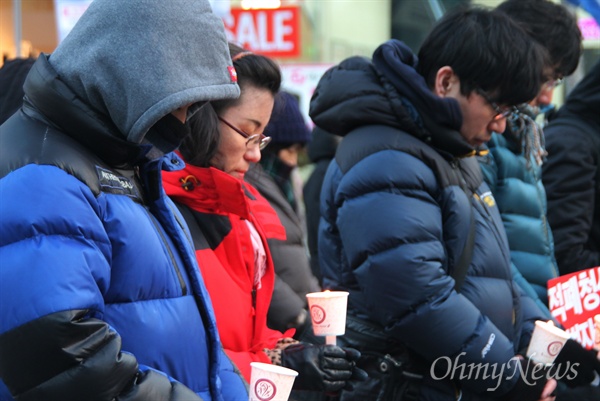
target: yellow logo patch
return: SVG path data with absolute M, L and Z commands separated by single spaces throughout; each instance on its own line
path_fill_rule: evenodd
M 493 207 L 496 205 L 495 200 L 491 193 L 490 192 L 486 192 L 488 193 L 482 194 L 482 199 L 488 207 Z

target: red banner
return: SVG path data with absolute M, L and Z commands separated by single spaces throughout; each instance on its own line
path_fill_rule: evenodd
M 228 40 L 241 45 L 250 50 L 270 57 L 283 58 L 297 57 L 301 54 L 300 31 L 300 9 L 296 7 L 284 7 L 276 9 L 243 10 L 238 8 L 231 8 L 231 15 L 223 18 Z
M 549 307 L 552 314 L 574 338 L 587 348 L 591 348 L 594 344 L 594 316 L 600 313 L 600 266 L 558 277 L 548 281 L 548 287 Z

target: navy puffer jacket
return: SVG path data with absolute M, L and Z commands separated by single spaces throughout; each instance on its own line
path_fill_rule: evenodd
M 326 175 L 321 197 L 321 219 L 319 233 L 319 260 L 326 288 L 350 291 L 348 315 L 380 330 L 390 343 L 403 344 L 422 367 L 425 377 L 420 399 L 453 399 L 461 391 L 465 399 L 490 399 L 508 391 L 515 383 L 516 377 L 504 377 L 494 395 L 486 390 L 497 385 L 494 380 L 478 377 L 432 380 L 432 368 L 441 357 L 467 364 L 505 364 L 527 345 L 533 322 L 542 315 L 532 300 L 523 295 L 512 279 L 507 240 L 493 196 L 483 180 L 472 149 L 457 132 L 462 120 L 457 105 L 449 101 L 437 102 L 413 67 L 412 53 L 404 45 L 392 42 L 388 46 L 395 46 L 403 64 L 395 73 L 410 84 L 389 81 L 376 51 L 373 63 L 361 58 L 348 59 L 327 72 L 320 82 L 311 101 L 311 116 L 318 127 L 344 137 Z M 459 294 L 454 289 L 453 272 L 465 246 L 470 228 L 470 216 L 474 217 L 475 243 L 466 278 Z M 381 341 L 357 340 L 351 342 L 365 353 L 381 348 Z M 419 113 L 417 106 L 429 103 L 428 112 Z M 348 393 L 344 399 L 359 399 Z

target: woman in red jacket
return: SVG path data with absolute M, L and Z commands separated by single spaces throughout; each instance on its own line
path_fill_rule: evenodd
M 274 284 L 274 267 L 267 244 L 268 238 L 285 239 L 285 230 L 272 206 L 243 178 L 251 163 L 260 161 L 261 151 L 271 140 L 262 134 L 269 120 L 280 84 L 281 76 L 278 66 L 269 58 L 251 53 L 235 45 L 229 45 L 241 92 L 240 99 L 213 102 L 203 107 L 190 122 L 191 134 L 179 149 L 187 164 L 186 168 L 180 171 L 163 174 L 164 189 L 180 208 L 190 229 L 196 250 L 196 256 L 214 307 L 218 329 L 226 353 L 238 367 L 246 379 L 250 382 L 250 362 L 255 361 L 275 363 L 299 371 L 293 389 L 335 392 L 348 385 L 348 381 L 362 378 L 366 373 L 353 367 L 359 352 L 330 345 L 316 345 L 298 342 L 292 339 L 293 329 L 283 333 L 267 328 L 266 319 Z

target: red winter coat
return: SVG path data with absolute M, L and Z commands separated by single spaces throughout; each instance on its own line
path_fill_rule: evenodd
M 273 348 L 279 339 L 293 336 L 294 330 L 284 333 L 267 328 L 267 314 L 274 285 L 274 269 L 266 239 L 271 238 L 285 240 L 285 231 L 276 213 L 266 200 L 250 185 L 215 168 L 201 168 L 188 165 L 183 170 L 174 172 L 163 172 L 163 182 L 165 190 L 178 206 L 186 220 L 192 234 L 198 262 L 215 311 L 219 335 L 226 353 L 239 368 L 246 380 L 250 381 L 250 362 L 255 361 L 270 363 L 268 356 L 262 351 L 266 348 Z M 267 255 L 267 266 L 259 288 L 253 284 L 255 265 L 253 248 L 246 220 L 250 220 L 259 233 Z

